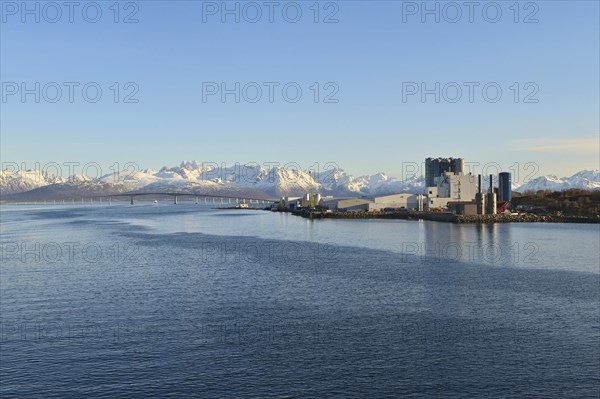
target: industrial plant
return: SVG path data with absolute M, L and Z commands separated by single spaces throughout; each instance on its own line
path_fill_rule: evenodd
M 334 212 L 397 212 L 408 211 L 431 212 L 447 212 L 459 215 L 492 215 L 509 211 L 512 196 L 511 183 L 511 173 L 502 171 L 498 176 L 498 189 L 494 185 L 494 175 L 489 175 L 489 186 L 484 188 L 483 175 L 476 176 L 470 173 L 465 173 L 465 161 L 461 158 L 426 158 L 425 163 L 425 181 L 426 187 L 423 193 L 416 194 L 410 193 L 399 193 L 372 197 L 350 198 L 341 198 L 325 197 L 311 191 L 301 198 L 282 197 L 277 207 L 293 210 L 318 208 Z

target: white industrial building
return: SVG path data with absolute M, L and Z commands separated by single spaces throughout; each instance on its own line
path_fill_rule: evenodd
M 396 210 L 403 209 L 411 209 L 422 210 L 426 204 L 427 200 L 425 196 L 421 194 L 403 193 L 394 194 L 369 198 L 328 199 L 321 202 L 322 205 L 333 211 L 345 211 L 349 212 L 364 211 L 382 211 L 386 209 L 392 209 Z
M 441 176 L 436 177 L 434 181 L 437 185 L 432 187 L 427 187 L 428 209 L 439 208 L 446 208 L 449 202 L 466 202 L 475 200 L 477 192 L 477 183 L 474 175 L 468 174 L 448 172 L 444 172 Z
M 327 206 L 330 210 L 344 212 L 344 211 L 351 212 L 364 211 L 368 211 L 370 206 L 373 202 L 373 200 L 364 198 L 350 198 L 346 199 L 334 199 L 326 201 L 323 201 L 323 205 Z
M 374 196 L 373 201 L 369 206 L 369 211 L 380 211 L 386 209 L 412 209 L 421 210 L 423 209 L 423 205 L 426 201 L 424 196 L 422 194 L 402 193 L 388 195 L 375 197 Z

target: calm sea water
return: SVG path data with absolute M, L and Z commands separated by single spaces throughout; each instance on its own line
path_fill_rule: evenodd
M 308 220 L 285 214 L 241 210 L 217 211 L 193 205 L 138 205 L 132 206 L 2 206 L 1 211 L 2 266 L 0 270 L 0 396 L 4 398 L 97 397 L 124 398 L 173 397 L 344 397 L 513 397 L 598 398 L 600 387 L 600 229 L 599 225 L 517 224 L 483 226 L 407 221 Z

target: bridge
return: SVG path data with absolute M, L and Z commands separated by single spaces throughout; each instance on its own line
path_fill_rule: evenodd
M 158 197 L 172 197 L 174 204 L 178 204 L 180 197 L 195 199 L 195 204 L 200 204 L 202 199 L 203 204 L 208 204 L 210 198 L 213 205 L 234 205 L 246 204 L 250 207 L 254 207 L 258 205 L 267 205 L 279 200 L 278 199 L 268 198 L 256 198 L 244 196 L 219 195 L 200 193 L 162 192 L 134 192 L 132 193 L 121 193 L 101 195 L 90 195 L 78 197 L 41 199 L 19 200 L 2 201 L 2 203 L 9 204 L 26 204 L 28 203 L 37 204 L 41 203 L 46 204 L 51 203 L 56 204 L 81 203 L 81 204 L 98 202 L 112 204 L 113 199 L 123 198 L 128 199 L 131 205 L 134 205 L 136 199 L 140 197 L 149 197 L 154 200 Z M 218 198 L 219 202 L 215 202 Z

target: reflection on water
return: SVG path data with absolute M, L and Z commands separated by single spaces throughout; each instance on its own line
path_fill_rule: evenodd
M 27 207 L 2 207 L 0 290 L 0 393 L 2 397 L 279 397 L 526 397 L 595 397 L 600 380 L 600 326 L 597 312 L 600 299 L 598 225 L 530 224 L 464 225 L 415 221 L 313 220 L 262 211 L 215 211 L 196 206 L 137 206 Z

